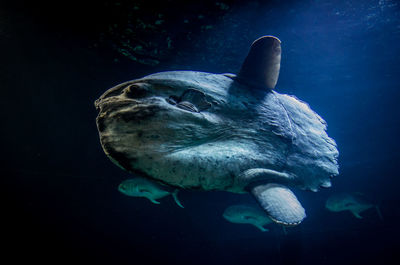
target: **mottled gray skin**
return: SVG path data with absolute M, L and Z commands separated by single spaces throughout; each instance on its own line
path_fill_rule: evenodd
M 250 192 L 275 222 L 287 225 L 296 225 L 305 218 L 305 211 L 295 196 L 288 187 L 295 187 L 316 191 L 321 187 L 331 187 L 330 178 L 338 174 L 337 158 L 338 154 L 335 142 L 326 133 L 326 124 L 323 119 L 310 109 L 308 105 L 292 96 L 280 94 L 272 90 L 278 79 L 281 55 L 281 41 L 274 36 L 264 36 L 255 41 L 237 77 L 233 74 L 217 74 L 189 71 L 161 72 L 121 84 L 105 92 L 95 103 L 98 110 L 97 124 L 103 149 L 109 158 L 123 169 L 141 176 L 172 186 L 188 189 L 211 190 L 221 190 L 239 193 Z
M 253 225 L 259 229 L 263 232 L 268 231 L 264 226 L 273 222 L 268 216 L 265 211 L 256 205 L 242 204 L 237 205 L 233 205 L 226 208 L 223 214 L 223 217 L 230 222 L 240 224 L 249 224 Z
M 97 122 L 102 146 L 107 155 L 117 164 L 126 170 L 137 173 L 176 187 L 207 190 L 224 190 L 232 192 L 245 192 L 245 186 L 249 183 L 243 183 L 237 176 L 249 169 L 258 168 L 269 169 L 284 173 L 281 178 L 275 181 L 304 189 L 317 191 L 320 186 L 330 187 L 330 176 L 338 174 L 337 159 L 338 153 L 335 143 L 325 132 L 326 124 L 308 105 L 292 96 L 279 94 L 271 90 L 267 91 L 253 89 L 225 75 L 188 71 L 175 71 L 154 74 L 135 80 L 124 83 L 106 92 L 95 102 L 99 112 Z M 166 100 L 172 95 L 180 97 L 186 89 L 195 89 L 204 93 L 206 101 L 211 103 L 211 107 L 203 111 L 197 112 L 188 111 L 171 104 Z

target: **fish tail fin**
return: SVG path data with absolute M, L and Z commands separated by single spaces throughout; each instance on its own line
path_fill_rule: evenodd
M 183 208 L 185 207 L 181 204 L 180 200 L 179 200 L 177 195 L 179 190 L 177 189 L 175 189 L 171 194 L 173 197 L 176 203 L 179 207 Z
M 375 208 L 379 217 L 381 221 L 384 221 L 384 219 L 380 209 L 379 205 L 375 205 Z

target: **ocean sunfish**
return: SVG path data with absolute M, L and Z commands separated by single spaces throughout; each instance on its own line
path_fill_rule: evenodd
M 349 211 L 357 218 L 362 219 L 360 213 L 365 211 L 371 208 L 375 207 L 380 219 L 383 220 L 380 210 L 378 206 L 372 203 L 367 201 L 363 198 L 362 194 L 357 192 L 351 193 L 341 193 L 335 194 L 329 197 L 326 202 L 325 207 L 329 210 L 333 212 Z
M 128 196 L 139 197 L 144 197 L 148 199 L 153 203 L 160 204 L 157 200 L 167 196 L 172 195 L 175 201 L 179 207 L 184 208 L 184 207 L 179 200 L 177 196 L 178 190 L 179 189 L 175 189 L 171 192 L 169 187 L 161 185 L 157 183 L 141 177 L 135 177 L 137 178 L 132 178 L 125 180 L 118 186 L 118 190 L 122 193 Z
M 230 222 L 234 223 L 243 224 L 249 224 L 253 225 L 263 232 L 270 231 L 262 226 L 264 226 L 273 222 L 268 216 L 265 211 L 256 206 L 248 204 L 239 204 L 237 205 L 233 205 L 226 208 L 223 214 L 223 217 Z
M 289 226 L 299 225 L 307 215 L 292 189 L 317 191 L 322 187 L 326 188 L 331 186 L 331 178 L 339 174 L 337 158 L 339 154 L 335 141 L 326 134 L 327 123 L 305 103 L 295 97 L 279 93 L 274 90 L 279 76 L 281 56 L 281 41 L 273 36 L 263 36 L 253 42 L 246 58 L 237 74 L 220 74 L 192 71 L 170 71 L 156 73 L 122 83 L 111 88 L 98 98 L 95 103 L 98 114 L 96 122 L 102 148 L 111 161 L 121 168 L 135 175 L 167 185 L 172 188 L 208 191 L 224 191 L 251 195 L 274 222 Z

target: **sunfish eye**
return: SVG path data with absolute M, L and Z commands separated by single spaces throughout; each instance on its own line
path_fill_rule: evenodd
M 202 111 L 211 107 L 211 103 L 209 103 L 206 99 L 206 95 L 202 92 L 198 90 L 194 89 L 188 89 L 182 93 L 180 100 L 183 102 L 185 102 L 183 101 L 189 102 L 196 106 L 196 108 L 200 111 Z
M 144 83 L 133 83 L 125 88 L 124 91 L 125 96 L 126 96 L 129 98 L 141 98 L 147 96 L 148 92 L 149 93 L 151 86 L 151 85 Z
M 178 107 L 185 110 L 193 112 L 199 112 L 199 110 L 191 103 L 187 101 L 182 101 L 177 104 L 177 108 Z
M 180 97 L 174 96 L 170 96 L 166 101 L 172 105 L 176 105 L 178 107 L 187 111 L 195 112 L 199 112 L 207 109 L 211 107 L 211 103 L 206 100 L 206 95 L 202 92 L 198 90 L 194 89 L 188 89 L 184 91 Z

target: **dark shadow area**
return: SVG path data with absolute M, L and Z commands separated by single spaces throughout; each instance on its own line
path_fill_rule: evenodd
M 2 185 L 5 196 L 3 213 L 5 254 L 15 262 L 25 261 L 52 264 L 59 262 L 101 264 L 214 264 L 399 264 L 398 222 L 399 218 L 398 172 L 400 124 L 398 106 L 400 20 L 399 5 L 396 1 L 310 1 L 294 1 L 209 1 L 194 3 L 183 1 L 165 1 L 159 5 L 143 1 L 56 1 L 49 3 L 34 1 L 19 1 L 0 5 L 0 84 L 1 89 Z M 230 204 L 251 200 L 249 196 L 221 192 L 180 192 L 180 198 L 186 209 L 179 208 L 170 196 L 157 206 L 142 198 L 128 198 L 117 191 L 118 184 L 129 175 L 112 164 L 104 154 L 99 143 L 94 102 L 103 92 L 119 83 L 164 70 L 194 70 L 214 72 L 237 72 L 253 39 L 266 34 L 277 35 L 282 41 L 282 66 L 277 88 L 278 93 L 292 94 L 305 101 L 329 123 L 328 134 L 337 141 L 340 152 L 341 174 L 334 179 L 332 188 L 315 193 L 294 190 L 304 205 L 308 216 L 300 227 L 289 228 L 286 237 L 279 226 L 271 225 L 270 232 L 261 233 L 254 227 L 229 223 L 221 217 L 224 210 Z M 372 209 L 362 213 L 363 219 L 356 219 L 348 212 L 332 213 L 324 208 L 326 199 L 335 192 L 361 192 L 372 201 L 380 205 L 384 221 Z M 146 58 L 157 60 L 157 64 L 147 63 Z M 135 3 L 141 12 L 135 13 Z

